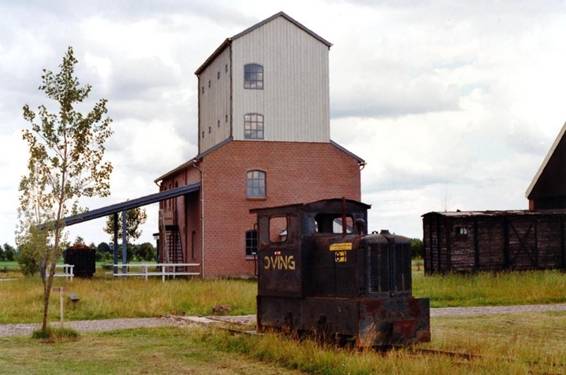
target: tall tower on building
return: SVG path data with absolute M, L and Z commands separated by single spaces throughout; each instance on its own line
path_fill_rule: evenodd
M 161 191 L 189 184 L 195 185 L 195 192 L 160 204 L 160 256 L 162 261 L 199 263 L 202 277 L 231 276 L 250 276 L 254 274 L 257 237 L 254 227 L 255 216 L 248 213 L 250 209 L 340 197 L 360 200 L 360 170 L 366 162 L 331 140 L 329 117 L 329 42 L 286 14 L 280 12 L 225 40 L 195 72 L 198 78 L 198 155 L 156 179 Z

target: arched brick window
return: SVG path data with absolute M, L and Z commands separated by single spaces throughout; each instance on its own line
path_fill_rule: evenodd
M 266 195 L 266 173 L 263 171 L 257 170 L 247 171 L 246 182 L 246 194 L 248 198 L 264 198 Z

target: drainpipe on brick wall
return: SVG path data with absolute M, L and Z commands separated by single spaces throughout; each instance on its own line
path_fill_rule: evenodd
M 205 225 L 204 218 L 204 173 L 201 168 L 197 165 L 199 161 L 193 162 L 193 165 L 200 173 L 200 185 L 201 183 L 200 190 L 200 211 L 201 233 L 201 277 L 204 278 L 205 276 L 205 256 L 204 237 L 205 239 L 204 232 Z

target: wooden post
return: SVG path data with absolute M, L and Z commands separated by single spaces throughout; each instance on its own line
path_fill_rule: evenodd
M 60 322 L 61 328 L 64 328 L 64 288 L 62 287 L 59 288 L 60 306 Z
M 148 268 L 147 264 L 144 264 L 145 279 L 147 282 L 148 278 Z

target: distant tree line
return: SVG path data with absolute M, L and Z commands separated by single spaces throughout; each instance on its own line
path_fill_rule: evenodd
M 0 261 L 15 261 L 17 257 L 18 252 L 16 248 L 12 246 L 7 243 L 6 243 L 2 246 L 0 246 Z
M 157 251 L 154 245 L 148 241 L 140 244 L 127 244 L 127 262 L 138 261 L 155 261 L 157 258 Z M 113 263 L 113 250 L 109 243 L 102 242 L 97 245 L 92 243 L 88 246 L 96 250 L 96 261 L 99 262 Z M 119 260 L 121 263 L 122 249 L 121 244 L 119 247 Z

